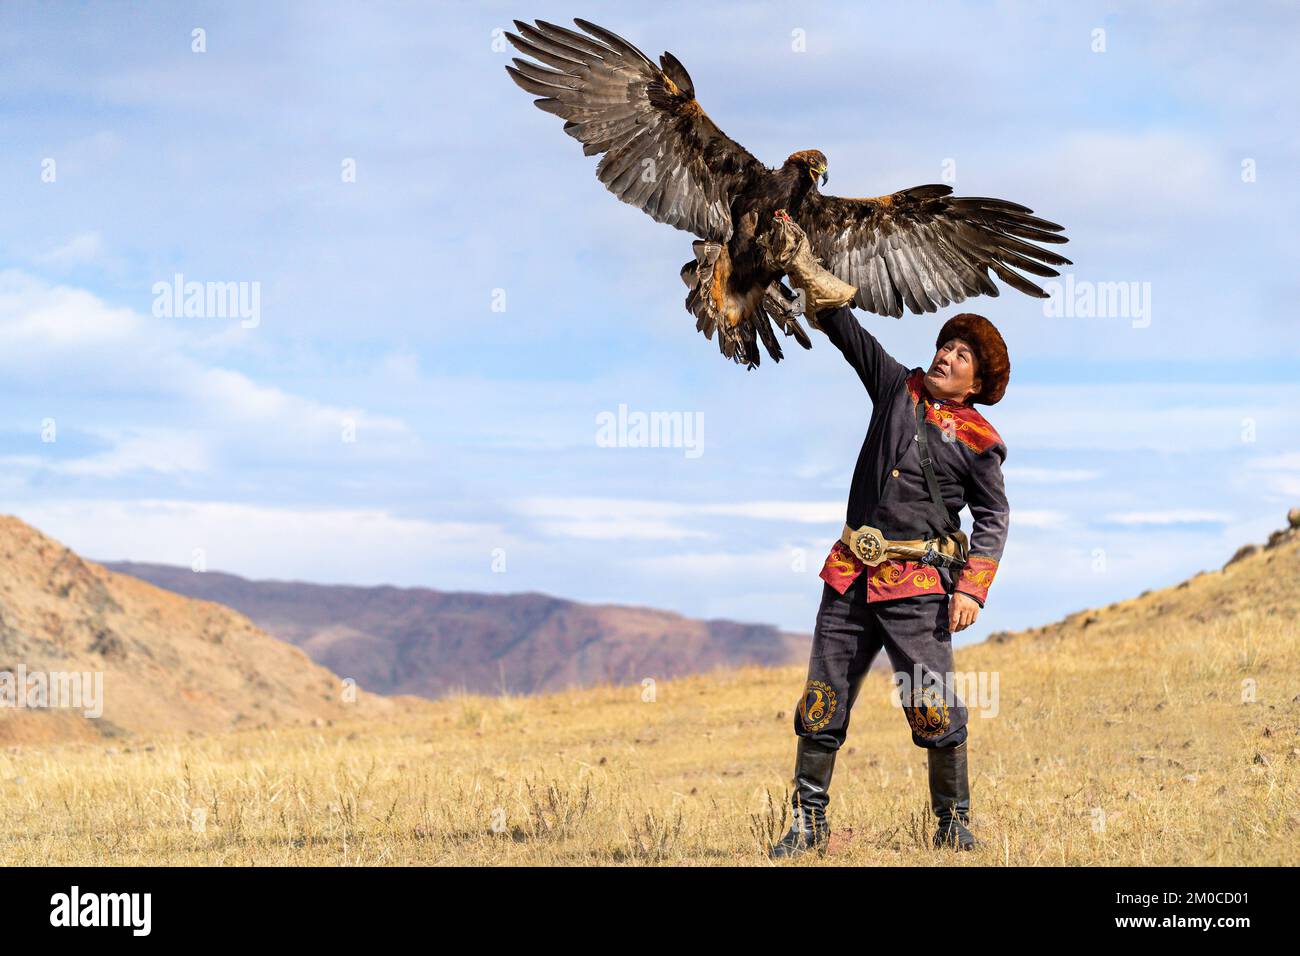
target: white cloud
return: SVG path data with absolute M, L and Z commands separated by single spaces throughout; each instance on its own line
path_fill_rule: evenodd
M 346 419 L 355 422 L 358 430 L 370 435 L 404 436 L 408 429 L 397 419 L 369 414 L 359 409 L 329 405 L 287 393 L 276 387 L 260 385 L 242 373 L 222 368 L 208 368 L 183 385 L 196 406 L 202 406 L 215 418 L 240 423 L 280 426 L 336 440 Z
M 830 550 L 833 540 L 823 546 L 804 548 L 803 571 L 795 572 L 793 548 L 779 548 L 742 552 L 728 552 L 716 551 L 680 553 L 633 559 L 627 565 L 640 573 L 660 575 L 670 578 L 688 577 L 693 581 L 745 581 L 749 587 L 760 582 L 795 582 L 812 580 L 819 572 L 826 552 Z
M 1017 509 L 1013 507 L 1011 512 L 1010 521 L 1011 527 L 1020 527 L 1040 529 L 1055 529 L 1065 526 L 1070 517 L 1063 512 L 1050 510 L 1035 510 Z
M 1233 516 L 1226 513 L 1205 510 L 1186 509 L 1182 510 L 1148 511 L 1136 511 L 1107 514 L 1105 520 L 1124 525 L 1151 525 L 1166 526 L 1171 525 L 1209 523 L 1223 524 L 1233 520 Z
M 205 364 L 197 336 L 210 330 L 141 315 L 129 309 L 111 306 L 84 290 L 52 285 L 10 269 L 0 275 L 0 371 L 19 381 L 28 379 L 34 389 L 59 381 L 61 405 L 78 392 L 94 396 L 87 408 L 56 417 L 76 421 L 76 428 L 114 443 L 114 450 L 77 461 L 47 462 L 47 456 L 19 456 L 19 462 L 41 464 L 66 474 L 109 477 L 137 471 L 205 470 L 223 456 L 255 456 L 267 464 L 290 456 L 338 453 L 347 428 L 356 438 L 352 457 L 402 454 L 415 449 L 415 437 L 401 420 L 295 395 L 277 387 L 258 383 L 242 371 Z M 125 426 L 110 404 L 116 399 L 126 402 L 147 401 L 155 418 L 182 418 L 184 426 L 157 422 Z
M 1275 455 L 1258 457 L 1245 462 L 1243 467 L 1253 473 L 1249 477 L 1249 483 L 1252 488 L 1293 499 L 1300 498 L 1300 452 L 1288 452 Z
M 1288 474 L 1270 475 L 1267 480 L 1269 490 L 1285 496 L 1300 497 L 1300 475 L 1294 474 Z
M 1259 435 L 1289 435 L 1295 430 L 1290 409 L 1300 402 L 1300 386 L 1268 384 L 1197 384 L 1194 389 L 1179 383 L 1126 384 L 1120 385 L 1058 385 L 1024 384 L 1008 392 L 1000 407 L 996 426 L 1012 450 L 1053 450 L 1077 453 L 1094 448 L 1113 452 L 1146 449 L 1173 452 L 1209 451 L 1241 448 L 1244 423 L 1251 420 Z M 1086 393 L 1086 406 L 1078 398 Z
M 64 268 L 98 262 L 104 253 L 102 237 L 96 232 L 85 232 L 77 235 L 65 242 L 35 256 L 33 261 L 40 265 Z
M 158 428 L 98 431 L 98 436 L 111 444 L 111 448 L 103 452 L 67 460 L 30 455 L 3 456 L 0 461 L 12 467 L 47 470 L 57 474 L 98 478 L 111 478 L 138 471 L 152 471 L 164 474 L 205 471 L 210 465 L 210 448 L 203 438 L 188 431 Z
M 1078 468 L 1062 468 L 1011 466 L 1004 466 L 1003 471 L 1004 477 L 1008 483 L 1057 485 L 1066 482 L 1081 482 L 1097 480 L 1104 473 L 1098 469 Z
M 711 537 L 709 533 L 691 525 L 693 520 L 704 516 L 737 517 L 758 520 L 818 524 L 836 528 L 842 525 L 845 505 L 843 501 L 823 501 L 819 502 L 767 500 L 743 502 L 703 503 L 587 497 L 578 498 L 538 497 L 515 502 L 516 510 L 537 520 L 548 533 L 570 537 L 611 540 L 622 539 L 670 540 Z
M 698 513 L 751 518 L 761 520 L 784 521 L 815 524 L 842 524 L 845 513 L 845 500 L 827 501 L 756 501 L 696 506 Z
M 669 519 L 686 517 L 693 506 L 666 502 L 605 498 L 533 498 L 519 501 L 514 506 L 517 511 L 534 519 L 545 533 L 558 536 L 599 540 L 637 539 L 648 540 L 672 540 L 707 537 L 704 532 L 678 525 Z
M 494 548 L 525 556 L 536 547 L 494 522 L 438 521 L 402 517 L 382 509 L 282 508 L 217 501 L 141 500 L 82 500 L 23 504 L 7 510 L 86 557 L 96 560 L 130 560 L 192 566 L 198 548 L 208 570 L 227 570 L 242 576 L 360 584 L 388 583 L 444 587 L 458 578 L 479 578 L 492 561 Z
M 142 317 L 128 309 L 111 307 L 89 293 L 79 289 L 50 285 L 15 270 L 0 271 L 0 363 L 9 364 L 21 361 L 28 365 L 60 354 L 142 342 L 146 336 Z
M 713 533 L 700 527 L 699 519 L 713 516 L 823 526 L 832 541 L 842 527 L 846 508 L 843 501 L 804 502 L 775 500 L 725 503 L 690 503 L 610 498 L 538 498 L 517 501 L 514 509 L 538 521 L 545 533 L 563 537 L 605 540 L 635 539 L 665 541 L 725 537 L 725 525 Z M 1057 529 L 1067 525 L 1070 515 L 1055 509 L 1012 509 L 1011 525 L 1022 528 Z M 660 559 L 688 573 L 692 562 L 708 567 L 735 566 L 752 558 L 732 553 L 704 553 L 697 556 L 674 554 Z M 969 532 L 972 520 L 968 510 L 963 510 L 963 523 Z M 788 551 L 775 551 L 786 564 L 790 559 Z M 650 569 L 658 559 L 647 559 L 643 566 Z
M 1258 469 L 1300 471 L 1300 452 L 1288 452 L 1280 454 L 1250 459 L 1245 463 L 1245 467 Z

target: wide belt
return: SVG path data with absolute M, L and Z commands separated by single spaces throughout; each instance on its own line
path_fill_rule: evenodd
M 938 537 L 901 540 L 889 540 L 877 529 L 865 525 L 855 530 L 846 524 L 840 539 L 848 549 L 866 565 L 875 566 L 892 558 L 909 558 L 918 560 L 923 564 L 939 567 L 961 568 L 965 565 L 968 552 L 966 534 L 960 530 Z

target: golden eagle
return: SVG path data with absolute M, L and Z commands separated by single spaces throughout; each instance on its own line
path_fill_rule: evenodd
M 778 170 L 767 167 L 721 131 L 700 107 L 689 73 L 671 53 L 663 53 L 658 66 L 625 39 L 584 19 L 574 18 L 584 34 L 540 20 L 533 25 L 514 20 L 520 35 L 505 33 L 515 47 L 543 65 L 516 57 L 506 71 L 522 89 L 537 96 L 536 107 L 565 119 L 564 131 L 582 143 L 585 156 L 604 154 L 595 168 L 599 179 L 620 199 L 637 206 L 656 220 L 696 234 L 695 258 L 680 271 L 690 290 L 686 304 L 707 338 L 717 329 L 722 354 L 751 368 L 759 364 L 756 335 L 776 362 L 783 356 L 771 324 L 810 349 L 810 338 L 797 321 L 798 300 L 764 261 L 763 240 L 774 216 L 783 209 L 806 233 L 813 251 L 837 277 L 857 287 L 855 306 L 876 313 L 901 317 L 904 305 L 914 313 L 931 312 L 976 294 L 999 295 L 988 269 L 1016 290 L 1044 299 L 1048 294 L 1014 269 L 1042 277 L 1058 276 L 1054 267 L 1071 261 L 1034 243 L 1065 243 L 1060 225 L 1035 217 L 1029 208 L 999 199 L 951 196 L 950 186 L 926 184 L 875 198 L 844 198 L 818 192 L 827 180 L 827 157 L 815 148 L 794 152 Z

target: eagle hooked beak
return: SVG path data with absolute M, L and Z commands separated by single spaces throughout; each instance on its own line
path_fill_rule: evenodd
M 823 166 L 813 167 L 810 171 L 814 179 L 815 180 L 819 174 L 821 178 L 821 186 L 825 186 L 829 179 L 826 165 L 821 165 Z

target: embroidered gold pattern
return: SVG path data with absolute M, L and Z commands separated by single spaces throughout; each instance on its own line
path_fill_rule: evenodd
M 834 714 L 837 706 L 837 694 L 827 683 L 817 680 L 811 680 L 807 683 L 804 695 L 798 706 L 798 713 L 802 724 L 807 731 L 814 732 L 827 726 Z
M 1000 436 L 978 411 L 968 406 L 947 406 L 939 408 L 928 402 L 926 419 L 979 454 L 1002 440 Z M 914 405 L 920 398 L 924 373 L 916 372 L 907 379 L 907 386 Z
M 911 698 L 911 703 L 904 705 L 910 726 L 916 735 L 925 738 L 939 737 L 950 727 L 950 711 L 941 691 L 934 687 L 914 688 Z
M 979 555 L 970 555 L 954 587 L 971 594 L 976 597 L 983 603 L 987 596 L 988 589 L 994 578 L 998 568 L 998 561 L 992 557 Z

